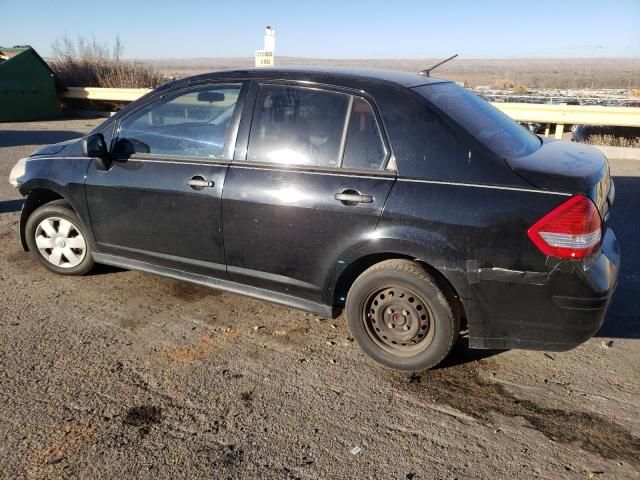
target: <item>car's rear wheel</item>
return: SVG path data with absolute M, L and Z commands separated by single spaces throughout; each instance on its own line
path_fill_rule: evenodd
M 83 275 L 90 271 L 94 264 L 85 230 L 76 214 L 64 200 L 56 200 L 40 207 L 33 212 L 28 219 L 25 228 L 25 237 L 30 251 L 40 263 L 53 272 L 64 275 Z
M 425 269 L 418 264 L 407 260 L 389 260 L 374 265 L 361 274 L 353 284 L 348 294 L 346 309 L 348 324 L 353 337 L 362 349 L 373 359 L 390 368 L 406 371 L 418 371 L 430 368 L 441 362 L 451 350 L 459 334 L 460 323 L 443 291 Z

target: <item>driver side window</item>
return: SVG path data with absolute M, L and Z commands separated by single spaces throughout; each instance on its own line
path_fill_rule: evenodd
M 222 159 L 224 152 L 225 142 L 242 87 L 241 84 L 210 85 L 180 93 L 158 100 L 127 117 L 121 122 L 117 140 L 113 150 L 116 155 L 132 155 L 138 153 L 167 156 Z

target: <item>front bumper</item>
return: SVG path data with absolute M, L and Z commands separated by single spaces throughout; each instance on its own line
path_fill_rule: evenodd
M 474 313 L 475 321 L 470 320 L 470 348 L 510 349 L 515 348 L 554 351 L 564 351 L 575 347 L 594 336 L 603 324 L 611 298 L 617 284 L 620 261 L 620 251 L 614 232 L 607 228 L 599 255 L 589 263 L 563 263 L 546 275 L 548 282 L 526 283 L 511 283 L 503 281 L 487 281 L 479 283 L 469 304 Z

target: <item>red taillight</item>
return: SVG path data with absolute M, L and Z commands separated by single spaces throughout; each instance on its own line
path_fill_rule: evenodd
M 601 218 L 593 202 L 583 195 L 576 195 L 547 214 L 530 228 L 527 233 L 529 237 L 544 255 L 568 259 L 581 259 L 587 257 L 599 247 L 601 239 Z

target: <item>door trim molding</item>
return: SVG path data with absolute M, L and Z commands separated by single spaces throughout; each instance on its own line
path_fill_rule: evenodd
M 113 161 L 122 163 L 131 162 L 159 163 L 187 165 L 228 167 L 231 162 L 230 160 L 218 159 L 209 159 L 194 157 L 187 157 L 167 156 L 155 155 L 143 156 L 139 154 L 136 154 L 129 157 L 115 157 Z
M 223 273 L 226 273 L 226 265 L 221 263 L 212 262 L 163 253 L 128 247 L 102 242 L 98 242 L 98 246 L 106 247 L 113 250 L 119 250 L 149 257 L 154 257 L 159 259 L 172 261 L 204 268 Z
M 289 173 L 309 174 L 335 176 L 353 178 L 360 178 L 392 181 L 396 179 L 396 173 L 388 170 L 373 171 L 366 175 L 362 171 L 358 172 L 353 170 L 332 168 L 322 169 L 315 167 L 302 167 L 298 165 L 281 165 L 264 163 L 236 162 L 231 162 L 230 168 L 246 169 L 251 170 L 274 171 L 283 171 Z
M 124 258 L 119 256 L 94 252 L 93 257 L 95 262 L 127 269 L 145 272 L 189 282 L 228 292 L 258 299 L 313 313 L 324 318 L 336 318 L 338 313 L 332 306 L 313 302 L 289 295 L 261 288 L 249 286 L 227 280 L 201 275 L 161 266 L 141 261 Z

